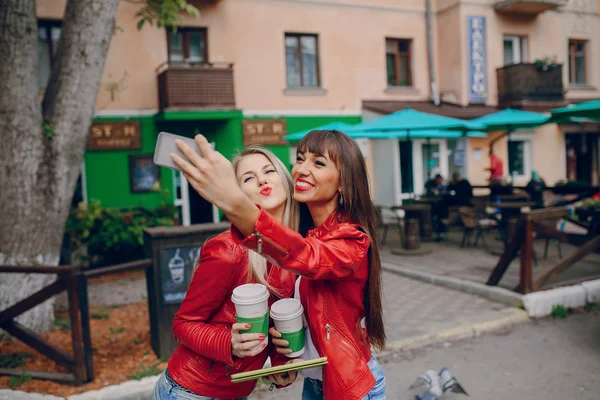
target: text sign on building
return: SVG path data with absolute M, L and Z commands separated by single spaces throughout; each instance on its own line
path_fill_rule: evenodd
M 469 45 L 469 67 L 470 71 L 469 80 L 469 103 L 485 103 L 487 99 L 487 77 L 486 42 L 486 21 L 484 16 L 468 16 L 468 23 Z
M 287 126 L 285 120 L 243 120 L 243 133 L 244 145 L 256 144 L 261 145 L 284 145 L 288 143 L 283 138 L 287 133 Z
M 141 149 L 141 138 L 140 123 L 137 121 L 122 121 L 120 122 L 99 122 L 93 123 L 90 129 L 87 146 L 87 150 L 112 150 Z

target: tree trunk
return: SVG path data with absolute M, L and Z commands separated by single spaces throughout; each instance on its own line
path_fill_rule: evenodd
M 37 43 L 37 21 L 35 13 L 35 0 L 2 0 L 0 4 L 0 136 L 2 144 L 0 148 L 0 265 L 58 265 L 64 228 L 77 178 L 80 173 L 87 137 L 112 32 L 119 0 L 69 0 L 66 7 L 61 37 L 48 86 L 42 104 L 40 103 L 39 65 Z M 51 282 L 54 277 L 29 274 L 0 274 L 0 311 Z M 53 299 L 22 315 L 18 321 L 37 331 L 47 330 L 53 323 Z

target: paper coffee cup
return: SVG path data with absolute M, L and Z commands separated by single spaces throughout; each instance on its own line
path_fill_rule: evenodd
M 291 298 L 286 298 L 278 301 L 272 304 L 270 314 L 275 324 L 276 329 L 282 334 L 282 339 L 289 342 L 288 348 L 292 349 L 292 353 L 285 356 L 289 357 L 298 357 L 304 353 L 305 343 L 305 330 L 303 324 L 303 314 L 304 310 L 302 304 L 298 300 Z
M 236 308 L 236 321 L 240 323 L 246 323 L 252 327 L 248 330 L 242 330 L 241 333 L 261 333 L 265 335 L 264 344 L 268 344 L 269 312 L 268 305 L 269 293 L 266 287 L 261 284 L 245 284 L 234 288 L 232 296 L 232 301 Z

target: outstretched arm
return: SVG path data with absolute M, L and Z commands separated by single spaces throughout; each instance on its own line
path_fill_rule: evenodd
M 231 223 L 235 226 L 245 235 L 251 234 L 256 220 L 259 214 L 259 209 L 241 190 L 237 182 L 231 162 L 221 154 L 213 149 L 204 136 L 196 134 L 195 141 L 202 154 L 202 158 L 182 141 L 176 141 L 179 150 L 187 157 L 188 161 L 175 154 L 171 155 L 173 162 L 181 168 L 185 177 L 195 190 L 205 199 L 219 208 L 224 212 Z

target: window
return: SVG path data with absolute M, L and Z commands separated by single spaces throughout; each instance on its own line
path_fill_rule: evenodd
M 412 47 L 412 40 L 408 39 L 386 39 L 386 55 L 387 77 L 387 82 L 388 86 L 412 86 L 412 71 L 411 67 Z
M 318 50 L 318 39 L 317 35 L 294 34 L 286 33 L 285 38 L 286 65 L 287 77 L 287 87 L 291 88 L 298 87 L 320 87 Z
M 40 68 L 39 67 L 40 83 L 41 88 L 46 88 L 50 77 L 52 65 L 54 61 L 59 39 L 61 34 L 61 21 L 55 20 L 38 20 L 38 48 Z
M 527 134 L 517 135 L 513 134 L 510 136 L 517 136 L 509 141 L 508 142 L 508 173 L 513 177 L 529 177 L 531 173 L 533 161 L 532 160 L 532 152 L 531 137 L 527 138 Z
M 515 36 L 504 36 L 503 44 L 504 50 L 504 65 L 509 65 L 522 63 L 527 61 L 527 55 L 526 50 L 527 40 L 525 37 Z
M 569 40 L 569 84 L 586 84 L 586 59 L 587 41 L 577 40 Z
M 186 63 L 195 64 L 202 64 L 208 62 L 207 43 L 206 37 L 208 32 L 203 28 L 178 28 L 176 32 L 169 30 L 167 34 L 169 59 L 169 63 L 176 64 Z

